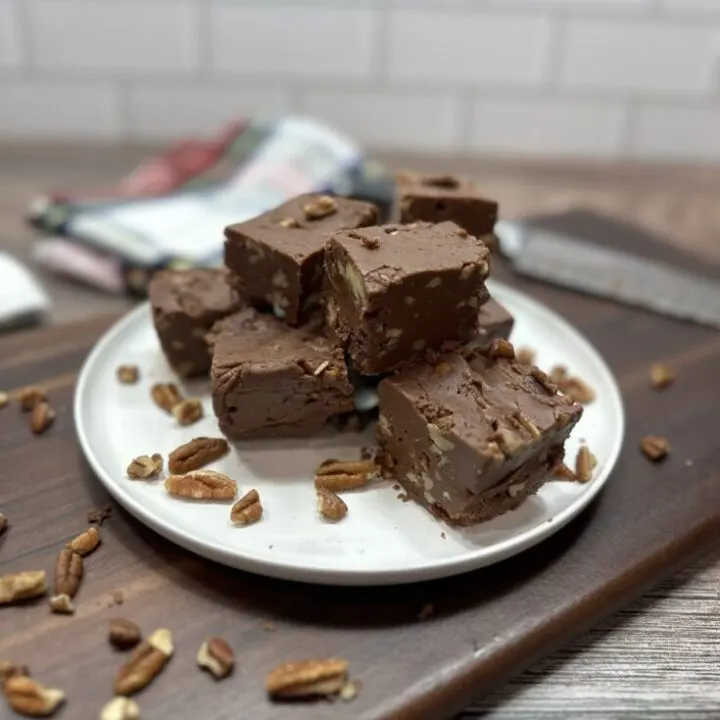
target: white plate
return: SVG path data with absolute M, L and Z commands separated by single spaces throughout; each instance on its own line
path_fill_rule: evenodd
M 345 494 L 349 515 L 339 524 L 328 524 L 317 517 L 312 476 L 317 464 L 330 457 L 357 459 L 361 445 L 372 445 L 372 431 L 364 435 L 331 432 L 311 439 L 243 442 L 213 467 L 238 480 L 241 494 L 254 487 L 260 492 L 265 512 L 261 522 L 243 529 L 229 524 L 229 505 L 186 502 L 168 497 L 161 482 L 130 481 L 124 471 L 133 456 L 158 452 L 165 456 L 181 443 L 199 435 L 218 436 L 206 382 L 190 385 L 185 390 L 202 398 L 206 416 L 201 422 L 183 429 L 151 403 L 149 389 L 151 383 L 173 379 L 155 337 L 148 305 L 141 306 L 112 327 L 96 346 L 82 369 L 74 399 L 78 436 L 87 459 L 108 491 L 133 515 L 164 536 L 190 550 L 224 564 L 265 575 L 325 584 L 366 585 L 412 582 L 462 573 L 495 563 L 527 549 L 559 530 L 591 502 L 605 483 L 618 456 L 625 431 L 621 397 L 613 376 L 595 349 L 564 320 L 526 295 L 494 282 L 490 292 L 516 316 L 513 342 L 537 349 L 539 366 L 546 368 L 561 362 L 590 383 L 597 392 L 597 400 L 587 408 L 567 444 L 567 456 L 572 463 L 581 438 L 586 441 L 599 461 L 591 483 L 550 482 L 515 511 L 470 529 L 451 529 L 414 504 L 401 502 L 389 483 Z M 137 385 L 120 385 L 115 378 L 115 368 L 122 363 L 138 364 L 142 378 Z

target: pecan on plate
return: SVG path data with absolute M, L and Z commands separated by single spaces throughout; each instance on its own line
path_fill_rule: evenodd
M 221 438 L 197 437 L 173 450 L 169 455 L 168 464 L 169 471 L 174 474 L 184 474 L 201 468 L 208 464 L 217 460 L 228 452 L 229 446 L 226 440 Z

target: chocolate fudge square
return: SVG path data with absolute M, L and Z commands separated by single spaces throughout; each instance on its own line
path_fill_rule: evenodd
M 225 231 L 225 264 L 231 270 L 234 284 L 251 303 L 262 308 L 270 308 L 289 324 L 297 326 L 320 301 L 323 279 L 323 248 L 329 234 L 340 229 L 371 225 L 377 222 L 377 208 L 369 203 L 343 198 L 306 194 L 297 197 L 249 221 L 229 226 Z
M 356 369 L 364 374 L 371 375 L 392 371 L 401 364 L 447 342 L 465 343 L 474 337 L 478 324 L 478 310 L 488 297 L 484 282 L 489 270 L 487 259 L 489 254 L 485 245 L 452 223 L 439 224 L 418 223 L 405 226 L 390 225 L 336 232 L 326 247 L 326 318 L 329 328 L 348 352 Z
M 155 328 L 163 351 L 169 363 L 178 375 L 185 377 L 199 376 L 208 372 L 211 362 L 210 351 L 205 337 L 215 322 L 240 308 L 243 304 L 239 295 L 226 281 L 227 272 L 223 269 L 191 269 L 187 270 L 164 270 L 156 273 L 149 284 L 149 296 Z
M 476 184 L 467 178 L 445 175 L 432 175 L 412 173 L 404 173 L 397 176 L 397 194 L 400 211 L 400 222 L 405 223 L 420 221 L 439 223 L 445 221 L 452 221 L 476 237 L 482 237 L 492 233 L 498 214 L 498 203 L 485 197 Z M 485 241 L 490 246 L 497 242 L 493 235 Z
M 490 519 L 517 507 L 549 479 L 551 470 L 563 459 L 565 441 L 582 414 L 582 408 L 558 392 L 541 371 L 521 365 L 513 359 L 490 358 L 478 353 L 466 359 L 456 354 L 444 357 L 436 364 L 418 364 L 382 381 L 379 387 L 380 414 L 377 431 L 381 447 L 395 461 L 394 477 L 415 500 L 437 516 L 455 525 L 470 525 Z
M 348 379 L 343 352 L 323 336 L 312 330 L 292 328 L 269 315 L 258 315 L 253 319 L 247 314 L 244 326 L 241 318 L 215 336 L 211 374 L 213 406 L 223 433 L 231 439 L 310 436 L 320 430 L 329 418 L 353 410 L 353 388 Z

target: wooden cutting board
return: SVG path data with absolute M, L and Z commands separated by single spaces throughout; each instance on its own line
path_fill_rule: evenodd
M 0 412 L 0 507 L 13 525 L 0 540 L 0 573 L 38 568 L 52 572 L 57 551 L 75 533 L 85 528 L 88 509 L 113 505 L 113 516 L 102 526 L 103 544 L 88 560 L 74 618 L 51 615 L 44 601 L 0 610 L 0 657 L 28 664 L 36 677 L 67 692 L 68 702 L 61 718 L 93 718 L 111 694 L 112 678 L 123 657 L 108 646 L 106 622 L 111 616 L 132 618 L 147 633 L 160 626 L 173 629 L 177 653 L 165 672 L 138 698 L 144 717 L 229 719 L 448 718 L 477 698 L 583 631 L 718 542 L 720 530 L 720 333 L 511 277 L 499 267 L 493 273 L 562 313 L 594 342 L 618 377 L 626 405 L 628 428 L 624 452 L 605 490 L 589 510 L 550 540 L 502 564 L 453 579 L 393 588 L 327 588 L 266 579 L 218 566 L 170 544 L 113 504 L 86 464 L 76 442 L 71 410 L 75 376 L 87 352 L 112 319 L 9 336 L 0 342 L 0 389 L 15 391 L 33 382 L 46 386 L 59 417 L 45 436 L 33 438 L 15 402 Z M 263 675 L 279 661 L 311 656 L 348 658 L 353 676 L 364 683 L 356 701 L 279 706 L 268 703 L 263 690 Z M 233 678 L 217 683 L 197 670 L 194 657 L 201 642 L 209 635 L 223 635 L 237 650 L 238 668 Z M 647 433 L 667 435 L 673 450 L 667 462 L 653 466 L 638 451 L 638 440 Z M 651 390 L 647 367 L 657 359 L 671 362 L 678 370 L 677 382 L 664 393 Z M 417 615 L 428 602 L 435 611 L 423 621 Z M 114 604 L 113 592 L 122 591 L 123 605 Z

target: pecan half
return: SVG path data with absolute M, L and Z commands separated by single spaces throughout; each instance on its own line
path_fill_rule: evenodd
M 74 538 L 68 543 L 67 547 L 83 557 L 91 553 L 97 548 L 101 541 L 101 536 L 99 531 L 96 527 L 91 527 Z
M 305 204 L 301 209 L 307 220 L 312 220 L 321 219 L 334 213 L 337 209 L 337 204 L 333 197 L 324 195 L 316 198 L 314 202 Z
M 377 474 L 378 469 L 375 463 L 369 460 L 353 461 L 342 461 L 331 459 L 325 461 L 316 469 L 314 482 L 316 489 L 325 488 L 334 492 L 339 492 L 359 488 L 367 484 L 371 477 Z
M 226 440 L 221 438 L 197 437 L 173 450 L 169 455 L 168 466 L 170 472 L 174 474 L 183 474 L 200 468 L 219 459 L 228 452 L 229 446 Z
M 349 702 L 355 699 L 361 690 L 362 685 L 360 681 L 347 681 L 340 690 L 340 698 L 344 701 Z
M 75 608 L 71 598 L 68 594 L 63 593 L 54 596 L 50 598 L 49 604 L 52 612 L 58 614 L 74 614 Z
M 202 405 L 198 399 L 185 399 L 173 407 L 172 414 L 180 425 L 185 426 L 192 424 L 200 420 L 203 416 L 203 410 Z
M 181 498 L 197 500 L 231 500 L 235 498 L 237 491 L 237 486 L 234 480 L 219 472 L 208 470 L 197 470 L 183 475 L 171 475 L 166 479 L 164 484 L 167 491 L 170 495 Z
M 117 696 L 103 706 L 100 715 L 100 720 L 139 720 L 140 716 L 140 709 L 137 703 L 131 698 L 121 696 Z
M 248 525 L 258 521 L 262 516 L 263 510 L 257 490 L 252 489 L 236 502 L 233 506 L 230 513 L 231 521 L 235 524 L 244 525 Z
M 653 363 L 650 368 L 650 377 L 652 388 L 659 390 L 664 389 L 670 386 L 673 382 L 675 378 L 675 370 L 670 366 L 663 363 Z
M 65 546 L 60 552 L 56 561 L 54 581 L 54 591 L 56 595 L 65 594 L 71 598 L 75 597 L 83 576 L 83 560 L 80 554 Z
M 46 575 L 45 571 L 24 571 L 0 576 L 0 605 L 13 603 L 43 595 L 46 591 Z
M 41 402 L 46 401 L 46 394 L 44 389 L 36 386 L 29 386 L 20 390 L 18 398 L 23 411 L 28 411 L 33 410 L 35 406 Z
M 152 681 L 164 668 L 170 659 L 174 651 L 171 632 L 166 629 L 158 629 L 149 638 L 138 645 L 132 653 L 125 664 L 119 670 L 114 683 L 114 690 L 119 695 L 131 695 L 148 686 Z
M 658 462 L 664 459 L 670 452 L 670 446 L 669 442 L 666 438 L 659 436 L 646 436 L 641 440 L 640 447 L 641 451 L 653 462 Z
M 575 478 L 580 482 L 587 482 L 591 480 L 593 470 L 596 464 L 596 460 L 590 451 L 587 446 L 581 446 L 576 456 L 575 467 Z
M 227 676 L 232 672 L 235 662 L 234 652 L 230 646 L 223 638 L 217 637 L 211 637 L 202 644 L 196 656 L 196 660 L 199 667 L 208 671 L 217 679 L 221 679 Z
M 136 365 L 122 364 L 116 370 L 116 374 L 118 381 L 122 384 L 134 384 L 138 382 L 139 378 L 139 370 Z
M 135 458 L 131 461 L 127 468 L 127 473 L 130 478 L 135 479 L 147 479 L 156 476 L 162 471 L 163 465 L 163 457 L 159 454 L 155 452 L 152 456 L 142 455 Z
M 348 663 L 341 659 L 310 659 L 281 664 L 268 674 L 265 681 L 267 693 L 273 698 L 297 698 L 313 696 L 330 696 L 339 693 L 347 681 L 348 671 Z
M 51 426 L 55 419 L 56 415 L 52 407 L 46 402 L 42 401 L 35 405 L 31 411 L 30 422 L 31 431 L 38 436 Z
M 136 646 L 141 641 L 141 632 L 139 626 L 133 622 L 120 618 L 116 618 L 109 621 L 109 633 L 108 638 L 110 643 L 115 647 L 119 649 L 128 649 Z
M 174 407 L 183 400 L 182 396 L 175 383 L 156 383 L 151 388 L 151 396 L 156 405 L 169 414 L 171 414 Z
M 53 714 L 65 700 L 65 694 L 62 690 L 46 687 L 33 678 L 20 675 L 16 675 L 9 678 L 4 684 L 4 693 L 10 707 L 18 713 L 30 717 L 47 717 Z
M 316 489 L 318 511 L 323 518 L 333 521 L 338 521 L 342 519 L 346 516 L 348 509 L 346 503 L 336 494 L 327 488 L 321 487 Z
M 380 246 L 380 241 L 379 237 L 375 236 L 371 237 L 363 235 L 361 237 L 361 241 L 362 245 L 368 249 L 376 249 Z

